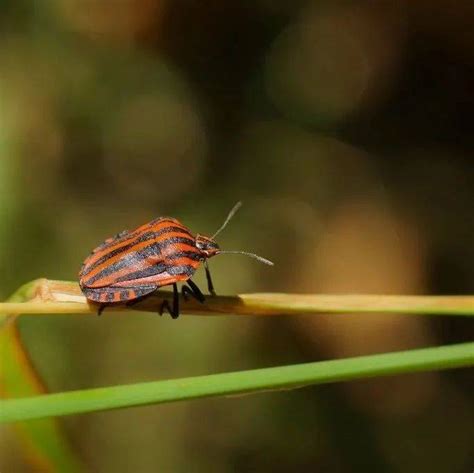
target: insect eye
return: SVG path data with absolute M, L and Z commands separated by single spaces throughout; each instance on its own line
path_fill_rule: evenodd
M 196 242 L 195 243 L 197 248 L 202 251 L 206 249 L 207 247 L 207 243 L 202 237 L 198 235 L 196 238 Z

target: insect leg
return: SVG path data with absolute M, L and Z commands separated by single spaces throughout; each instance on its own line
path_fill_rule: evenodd
M 190 286 L 183 285 L 182 290 L 183 299 L 188 300 L 188 294 L 195 298 L 197 300 L 202 303 L 204 303 L 205 299 L 204 295 L 203 294 L 199 288 L 193 281 L 189 279 L 186 283 Z
M 213 284 L 207 260 L 206 259 L 204 263 L 206 276 L 208 287 L 209 293 L 214 296 L 216 295 Z
M 186 301 L 190 300 L 189 299 L 188 295 L 194 296 L 191 289 L 188 286 L 184 285 L 183 284 L 181 292 L 184 300 Z
M 179 317 L 179 294 L 178 290 L 177 285 L 175 282 L 173 285 L 173 306 L 171 316 L 174 320 L 175 319 Z
M 98 308 L 97 315 L 100 316 L 101 316 L 106 307 L 107 307 L 110 305 L 106 303 L 102 303 L 104 304 L 100 304 Z
M 169 305 L 168 300 L 164 300 L 161 304 L 159 312 L 159 314 L 161 317 L 166 309 L 170 314 L 171 312 Z
M 170 314 L 173 319 L 175 319 L 179 317 L 179 294 L 178 290 L 177 285 L 175 282 L 173 285 L 173 305 L 171 308 L 167 299 L 162 302 L 159 313 L 160 315 L 164 315 L 163 314 L 166 309 Z

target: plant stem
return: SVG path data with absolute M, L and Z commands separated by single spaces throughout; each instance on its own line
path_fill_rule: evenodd
M 405 373 L 472 366 L 474 362 L 474 342 L 455 345 L 422 349 L 295 365 L 171 380 L 108 387 L 52 394 L 27 398 L 3 401 L 0 411 L 0 422 L 8 422 L 54 416 L 74 414 L 128 407 L 217 396 L 240 395 L 254 392 L 295 388 L 313 384 L 318 384 Z
M 193 300 L 182 303 L 180 311 L 184 314 L 207 315 L 288 315 L 330 313 L 372 313 L 376 312 L 414 314 L 459 315 L 474 316 L 474 296 L 384 295 L 320 295 L 265 293 L 263 294 L 244 294 L 237 296 L 208 296 L 203 305 Z M 12 314 L 91 314 L 97 312 L 97 306 L 86 301 L 77 283 L 72 282 L 41 279 L 23 286 L 23 292 L 29 296 L 22 302 L 13 301 L 0 304 L 0 312 Z M 113 310 L 139 310 L 156 312 L 163 298 L 171 298 L 170 291 L 160 291 L 133 307 L 118 305 Z

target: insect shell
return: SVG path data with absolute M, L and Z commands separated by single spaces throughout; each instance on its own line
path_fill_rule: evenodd
M 189 229 L 174 218 L 161 217 L 139 227 L 133 231 L 124 231 L 107 240 L 99 246 L 86 258 L 79 275 L 79 284 L 87 299 L 100 304 L 98 312 L 99 316 L 105 307 L 114 303 L 126 303 L 130 305 L 141 300 L 162 286 L 173 285 L 173 302 L 171 307 L 167 299 L 163 301 L 159 311 L 161 315 L 167 309 L 173 318 L 179 317 L 179 296 L 176 283 L 185 282 L 181 292 L 184 298 L 191 296 L 204 303 L 204 296 L 198 287 L 191 279 L 200 264 L 204 262 L 209 292 L 215 294 L 207 260 L 217 254 L 230 253 L 237 253 L 250 256 L 266 264 L 273 265 L 270 261 L 254 254 L 241 251 L 222 251 L 214 239 L 222 231 L 241 205 L 240 201 L 235 205 L 218 231 L 211 237 L 200 235 L 193 236 Z

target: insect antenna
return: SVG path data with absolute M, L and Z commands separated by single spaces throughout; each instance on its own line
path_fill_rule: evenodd
M 229 213 L 225 221 L 224 222 L 211 238 L 213 241 L 217 235 L 224 229 L 232 218 L 242 205 L 242 201 L 238 201 L 234 206 Z
M 242 254 L 253 258 L 263 263 L 272 266 L 275 264 L 273 262 L 267 259 L 255 254 L 243 251 L 231 251 L 219 250 L 218 254 Z M 242 201 L 238 201 L 234 206 L 229 213 L 227 217 L 224 222 L 211 238 L 213 241 L 217 235 L 224 229 L 232 218 L 242 205 Z
M 267 259 L 255 254 L 243 251 L 227 251 L 223 250 L 225 251 L 219 251 L 218 255 L 219 254 L 242 254 L 253 258 L 263 263 L 272 266 L 275 264 L 273 262 Z

